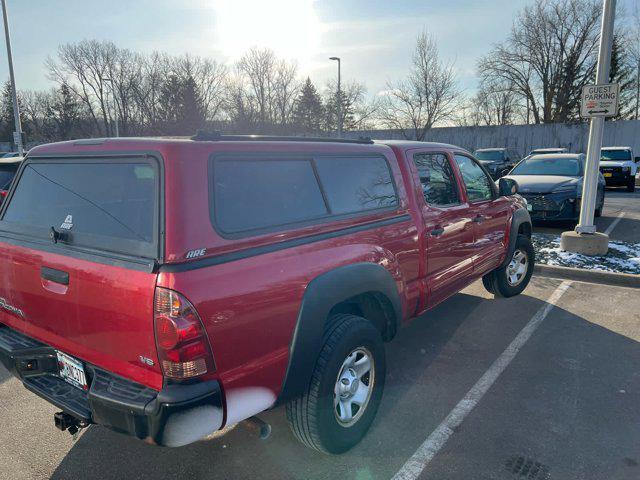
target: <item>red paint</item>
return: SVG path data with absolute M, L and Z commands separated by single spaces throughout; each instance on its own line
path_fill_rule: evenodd
M 156 285 L 178 291 L 194 305 L 208 335 L 216 370 L 204 378 L 218 378 L 225 390 L 248 387 L 263 387 L 279 394 L 287 364 L 289 347 L 305 288 L 313 278 L 331 269 L 356 262 L 374 262 L 384 266 L 395 278 L 402 302 L 403 320 L 409 319 L 466 286 L 501 261 L 506 251 L 504 239 L 515 201 L 504 197 L 484 204 L 469 204 L 462 188 L 462 205 L 445 211 L 425 205 L 411 155 L 419 151 L 446 152 L 459 178 L 452 152 L 463 152 L 457 148 L 407 142 L 382 145 L 329 144 L 296 142 L 200 142 L 173 140 L 119 139 L 96 145 L 78 145 L 68 142 L 36 147 L 29 155 L 110 152 L 155 152 L 164 162 L 165 194 L 165 263 L 184 262 L 188 251 L 206 249 L 204 258 L 406 214 L 411 216 L 407 221 L 209 267 L 177 273 L 147 273 L 80 260 L 27 247 L 0 243 L 0 297 L 25 312 L 26 320 L 0 310 L 0 321 L 81 359 L 157 389 L 163 386 L 153 329 L 153 298 Z M 222 239 L 214 230 L 209 219 L 208 167 L 210 155 L 221 152 L 377 153 L 387 157 L 397 184 L 400 201 L 398 210 L 237 240 Z M 64 288 L 43 283 L 39 274 L 41 265 L 70 272 L 69 286 Z M 441 225 L 447 233 L 436 239 L 428 232 Z M 479 227 L 471 219 L 480 213 L 489 219 Z M 140 355 L 156 362 L 150 367 L 139 360 Z

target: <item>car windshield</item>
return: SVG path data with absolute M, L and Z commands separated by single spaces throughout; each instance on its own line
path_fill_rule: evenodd
M 484 162 L 492 162 L 501 161 L 504 156 L 502 151 L 493 150 L 495 151 L 476 151 L 475 156 L 479 161 Z
M 511 175 L 545 175 L 568 176 L 579 176 L 582 170 L 580 161 L 574 158 L 542 157 L 525 159 L 510 172 Z
M 606 161 L 610 160 L 617 161 L 628 161 L 632 160 L 631 152 L 628 150 L 606 150 L 602 149 L 601 152 L 601 159 Z

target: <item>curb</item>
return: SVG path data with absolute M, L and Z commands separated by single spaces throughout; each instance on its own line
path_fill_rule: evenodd
M 617 273 L 599 270 L 591 270 L 575 268 L 541 264 L 536 264 L 534 268 L 534 274 L 538 276 L 574 280 L 584 282 L 632 288 L 640 288 L 640 275 L 621 273 Z

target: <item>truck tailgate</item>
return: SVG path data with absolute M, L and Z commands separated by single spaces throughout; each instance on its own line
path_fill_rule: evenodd
M 87 362 L 158 390 L 162 385 L 162 375 L 158 365 L 153 324 L 153 305 L 156 274 L 141 259 L 140 253 L 157 241 L 157 236 L 149 231 L 144 218 L 156 216 L 158 200 L 149 183 L 151 174 L 145 161 L 132 160 L 130 164 L 120 162 L 115 170 L 110 160 L 103 163 L 74 163 L 72 171 L 66 163 L 44 163 L 25 166 L 0 220 L 0 297 L 4 299 L 0 313 L 0 321 L 83 362 Z M 49 239 L 49 230 L 65 235 L 57 243 Z M 138 261 L 127 261 L 130 246 Z M 154 229 L 158 222 L 149 220 Z

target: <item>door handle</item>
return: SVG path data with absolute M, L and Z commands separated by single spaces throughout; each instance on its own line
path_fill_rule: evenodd
M 485 218 L 483 215 L 477 215 L 477 216 L 473 218 L 473 221 L 478 224 L 483 222 Z
M 63 285 L 69 285 L 69 273 L 64 271 L 42 266 L 41 269 L 41 279 L 47 280 Z
M 439 227 L 430 231 L 430 235 L 434 237 L 437 237 L 443 234 L 444 233 L 444 229 L 443 227 Z

